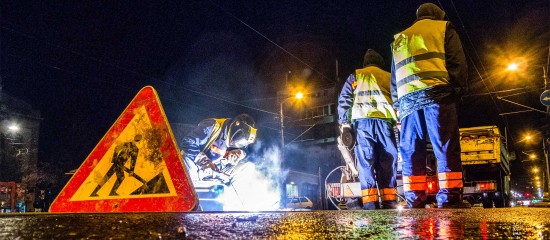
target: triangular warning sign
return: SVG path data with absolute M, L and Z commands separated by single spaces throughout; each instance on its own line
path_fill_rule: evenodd
M 157 94 L 153 87 L 147 86 L 139 92 L 79 168 L 54 201 L 50 207 L 50 212 L 54 213 L 63 212 L 176 212 L 193 210 L 198 203 L 198 199 L 180 155 L 165 114 Z
M 349 185 L 346 185 L 343 192 L 343 196 L 346 197 L 354 196 L 353 192 Z

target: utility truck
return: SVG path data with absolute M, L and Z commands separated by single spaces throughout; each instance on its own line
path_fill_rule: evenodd
M 473 204 L 477 203 L 481 203 L 484 208 L 490 208 L 494 206 L 498 208 L 510 205 L 510 161 L 514 159 L 508 152 L 505 146 L 502 135 L 496 126 L 484 126 L 480 127 L 464 128 L 460 129 L 461 158 L 463 167 L 464 185 L 464 198 Z

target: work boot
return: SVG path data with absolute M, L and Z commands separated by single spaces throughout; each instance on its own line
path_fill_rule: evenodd
M 410 209 L 417 208 L 425 208 L 426 202 L 427 204 L 427 199 L 426 192 L 424 191 L 407 191 L 404 193 L 404 197 Z

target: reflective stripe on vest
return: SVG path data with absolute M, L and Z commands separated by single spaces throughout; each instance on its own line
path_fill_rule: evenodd
M 463 188 L 462 172 L 446 172 L 444 173 L 438 173 L 439 183 L 440 188 Z
M 396 201 L 397 199 L 397 192 L 395 188 L 385 188 L 381 189 L 381 197 L 382 201 Z
M 426 176 L 403 176 L 403 185 L 404 191 L 419 191 L 426 190 Z
M 351 119 L 370 118 L 396 119 L 396 115 L 392 105 L 391 95 L 389 90 L 390 84 L 390 74 L 387 72 L 375 66 L 368 66 L 364 68 L 356 70 L 356 79 L 352 86 L 354 89 L 354 101 L 351 113 Z
M 211 135 L 210 135 L 208 140 L 203 149 L 202 152 L 204 152 L 208 149 L 212 149 L 211 147 L 213 143 L 218 137 L 220 135 L 221 131 L 223 125 L 227 119 L 213 119 L 217 122 L 216 123 L 213 128 Z M 222 157 L 225 154 L 221 154 Z
M 362 196 L 362 202 L 365 203 L 370 202 L 374 202 L 378 201 L 378 193 L 376 188 L 369 188 L 367 189 L 363 189 L 361 190 Z
M 444 46 L 447 21 L 425 19 L 417 22 L 407 29 L 402 32 L 395 35 L 392 47 L 393 51 L 394 65 L 398 98 L 410 93 L 430 87 L 449 83 L 449 76 L 445 64 L 445 48 Z

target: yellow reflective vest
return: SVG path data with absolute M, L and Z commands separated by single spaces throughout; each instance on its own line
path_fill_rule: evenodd
M 449 83 L 449 75 L 445 66 L 445 34 L 448 21 L 424 19 L 416 22 L 410 27 L 402 32 L 394 35 L 394 40 L 392 48 L 393 54 L 395 76 L 398 98 L 410 93 L 434 86 Z
M 354 89 L 354 100 L 351 113 L 351 119 L 368 118 L 396 119 L 396 114 L 392 106 L 391 94 L 389 90 L 390 84 L 390 74 L 387 72 L 375 66 L 366 66 L 368 67 L 356 70 L 355 75 L 356 75 L 356 79 L 351 88 Z

